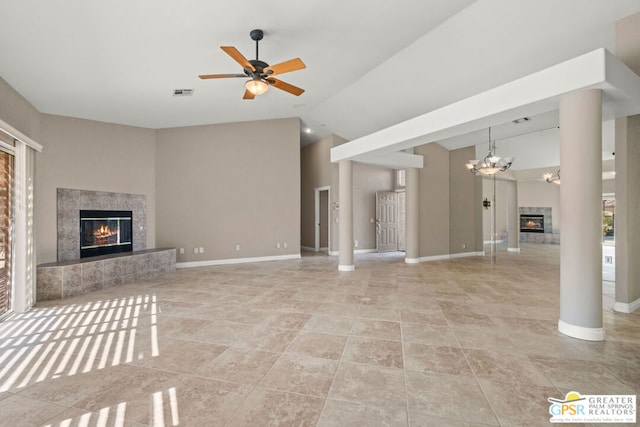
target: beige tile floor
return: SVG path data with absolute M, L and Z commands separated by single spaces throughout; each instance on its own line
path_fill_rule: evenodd
M 626 315 L 612 312 L 612 285 L 603 286 L 606 342 L 577 341 L 557 333 L 559 282 L 559 246 L 524 245 L 520 254 L 499 252 L 496 266 L 479 257 L 406 265 L 399 254 L 358 256 L 356 272 L 338 273 L 336 257 L 306 256 L 301 260 L 188 269 L 158 278 L 96 292 L 79 298 L 40 304 L 27 314 L 14 316 L 0 324 L 0 426 L 306 426 L 416 426 L 549 425 L 548 397 L 562 398 L 571 389 L 584 394 L 638 394 L 640 390 L 640 313 Z

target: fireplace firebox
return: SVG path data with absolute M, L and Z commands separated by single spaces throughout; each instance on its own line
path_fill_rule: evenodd
M 532 214 L 520 214 L 520 232 L 539 233 L 544 233 L 544 215 Z
M 82 258 L 115 253 L 126 252 L 131 252 L 133 249 L 132 238 L 132 211 L 98 210 L 80 210 L 80 257 Z

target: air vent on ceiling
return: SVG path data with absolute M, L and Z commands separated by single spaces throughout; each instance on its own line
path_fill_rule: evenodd
M 530 120 L 530 118 L 528 117 L 524 117 L 511 121 L 515 124 L 519 124 L 524 123 Z
M 192 96 L 193 94 L 193 89 L 174 89 L 173 96 Z

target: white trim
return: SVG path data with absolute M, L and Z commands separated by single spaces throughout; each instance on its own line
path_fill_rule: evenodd
M 443 260 L 447 260 L 451 259 L 451 255 L 449 254 L 445 254 L 447 255 L 438 255 L 434 256 L 422 257 L 418 258 L 418 262 L 423 263 L 421 262 L 426 262 Z
M 477 251 L 475 252 L 470 252 L 462 253 L 450 254 L 450 258 L 452 259 L 459 258 L 477 256 L 484 256 L 486 252 L 482 251 Z
M 292 254 L 290 255 L 269 256 L 261 257 L 239 258 L 212 260 L 189 262 L 176 263 L 176 269 L 207 266 L 226 265 L 246 263 L 250 263 L 272 261 L 299 259 L 301 258 L 301 254 Z
M 0 120 L 0 130 L 12 137 L 22 142 L 33 149 L 39 152 L 42 152 L 43 146 L 22 133 L 1 119 Z
M 510 252 L 515 252 L 519 253 L 520 252 L 520 248 L 519 247 L 517 248 L 507 248 L 507 251 Z
M 371 253 L 375 253 L 378 251 L 375 249 L 354 249 L 354 254 L 364 254 Z
M 424 257 L 417 258 L 417 262 L 421 263 L 423 262 L 427 262 L 443 260 L 448 260 L 458 258 L 468 257 L 475 256 L 484 256 L 486 252 L 482 251 L 472 252 L 453 254 L 448 254 L 432 256 Z M 414 259 L 409 259 L 412 260 Z
M 421 261 L 420 260 L 419 258 L 405 258 L 405 260 L 404 260 L 406 264 L 417 264 Z
M 567 323 L 559 319 L 558 324 L 558 331 L 563 334 L 575 338 L 590 341 L 604 341 L 604 332 L 603 328 L 590 328 L 573 325 Z
M 631 313 L 639 309 L 640 309 L 640 298 L 639 298 L 634 301 L 630 303 L 615 302 L 613 307 L 614 311 L 624 313 Z
M 356 254 L 360 254 L 375 253 L 378 251 L 375 249 L 354 249 L 353 253 Z M 332 251 L 327 249 L 329 248 L 323 248 L 328 251 L 328 255 L 333 256 L 339 256 L 339 251 Z
M 506 239 L 503 239 L 499 240 L 494 240 L 496 241 L 490 240 L 486 240 L 482 242 L 485 244 L 490 244 L 494 243 L 499 244 L 497 243 L 502 243 L 506 242 Z
M 339 271 L 348 272 L 356 270 L 354 265 L 339 265 L 338 268 Z

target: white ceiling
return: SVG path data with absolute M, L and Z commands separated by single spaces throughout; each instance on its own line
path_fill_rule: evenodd
M 225 2 L 210 0 L 164 0 L 95 2 L 84 0 L 0 0 L 0 75 L 41 112 L 151 128 L 160 128 L 298 116 L 313 132 L 302 137 L 308 142 L 332 132 L 348 139 L 357 138 L 523 76 L 602 46 L 614 52 L 615 21 L 640 11 L 639 0 L 397 0 L 393 2 L 354 0 L 323 0 L 252 2 Z M 260 43 L 260 59 L 272 64 L 300 56 L 308 68 L 280 76 L 285 81 L 307 90 L 299 97 L 274 89 L 252 101 L 242 100 L 243 79 L 199 80 L 199 74 L 240 72 L 240 67 L 218 47 L 222 45 L 235 45 L 249 60 L 255 57 L 255 45 L 248 32 L 256 27 L 264 30 L 266 36 Z M 524 125 L 506 124 L 496 133 L 511 136 L 557 126 L 557 116 L 542 116 Z M 441 142 L 449 149 L 487 142 L 485 133 L 476 133 Z M 194 88 L 193 97 L 173 97 L 173 89 Z

